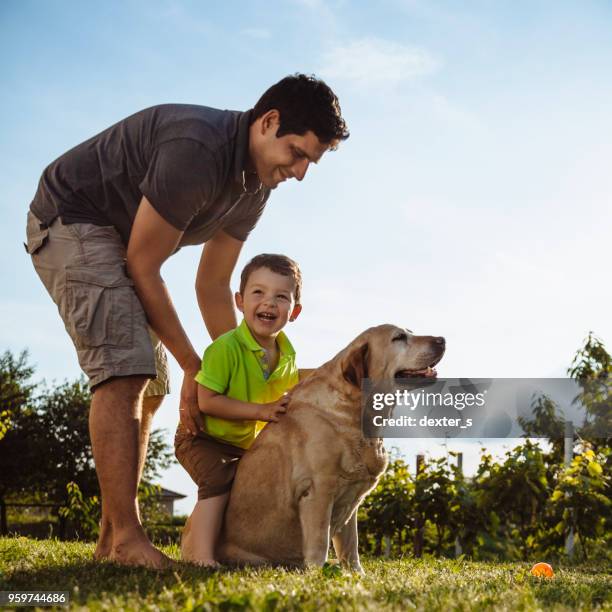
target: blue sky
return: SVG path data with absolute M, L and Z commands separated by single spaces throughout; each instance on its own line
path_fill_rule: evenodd
M 28 348 L 40 378 L 60 380 L 79 376 L 73 348 L 22 247 L 26 211 L 43 167 L 64 151 L 134 111 L 162 102 L 187 102 L 232 109 L 248 109 L 268 86 L 292 71 L 313 73 L 326 79 L 338 94 L 352 137 L 310 170 L 302 184 L 283 184 L 273 193 L 264 217 L 245 246 L 239 266 L 261 251 L 284 252 L 299 261 L 304 275 L 304 313 L 288 330 L 303 368 L 325 362 L 366 327 L 387 321 L 448 338 L 447 356 L 438 368 L 441 376 L 502 377 L 561 376 L 590 328 L 611 346 L 610 239 L 612 216 L 612 78 L 612 6 L 606 2 L 480 2 L 464 3 L 405 0 L 366 2 L 311 0 L 272 2 L 198 2 L 134 1 L 96 3 L 5 0 L 0 5 L 0 76 L 1 80 L 0 199 L 4 218 L 0 231 L 0 263 L 2 267 L 0 348 Z M 191 246 L 167 262 L 162 271 L 183 322 L 196 347 L 204 349 L 208 340 L 196 305 L 193 284 L 199 249 Z M 177 398 L 174 393 L 163 406 L 154 425 L 167 428 L 169 441 L 177 421 Z M 193 493 L 189 477 L 175 467 L 162 480 L 169 488 Z M 409 458 L 418 450 L 440 451 L 433 441 L 402 446 Z M 180 378 L 173 363 L 175 389 Z M 194 496 L 179 507 L 186 511 Z

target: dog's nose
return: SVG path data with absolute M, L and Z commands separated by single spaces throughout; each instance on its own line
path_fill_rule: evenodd
M 442 347 L 445 346 L 445 338 L 443 337 L 437 337 L 433 339 L 435 343 L 442 346 Z

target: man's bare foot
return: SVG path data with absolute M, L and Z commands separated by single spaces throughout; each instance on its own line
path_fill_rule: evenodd
M 109 521 L 102 520 L 100 523 L 100 532 L 95 551 L 94 552 L 94 559 L 99 561 L 101 560 L 108 559 L 111 553 L 112 545 L 112 527 Z
M 173 561 L 152 545 L 145 535 L 133 537 L 113 544 L 112 550 L 108 558 L 112 561 L 123 565 L 134 566 L 143 566 L 155 569 L 167 569 L 173 566 Z
M 200 559 L 202 560 L 192 561 L 192 562 L 201 567 L 203 567 L 211 569 L 218 569 L 222 567 L 222 565 L 215 560 L 213 559 Z

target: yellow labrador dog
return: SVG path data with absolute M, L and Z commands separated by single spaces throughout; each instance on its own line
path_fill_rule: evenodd
M 361 429 L 361 380 L 368 377 L 377 380 L 414 376 L 435 376 L 434 365 L 441 359 L 445 349 L 445 338 L 414 335 L 407 330 L 391 325 L 382 325 L 366 330 L 330 361 L 319 368 L 292 390 L 287 412 L 278 423 L 269 424 L 240 461 L 227 509 L 217 557 L 225 563 L 308 565 L 323 565 L 327 558 L 330 535 L 339 561 L 357 572 L 362 572 L 358 553 L 357 508 L 385 470 L 388 458 L 381 439 L 365 439 Z

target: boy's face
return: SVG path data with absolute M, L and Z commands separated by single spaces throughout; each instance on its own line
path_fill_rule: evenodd
M 295 284 L 293 278 L 276 273 L 266 267 L 262 267 L 251 273 L 242 294 L 238 292 L 235 296 L 237 308 L 242 312 L 251 332 L 256 340 L 274 338 L 289 320 L 295 320 L 301 310 L 301 306 L 294 303 Z

